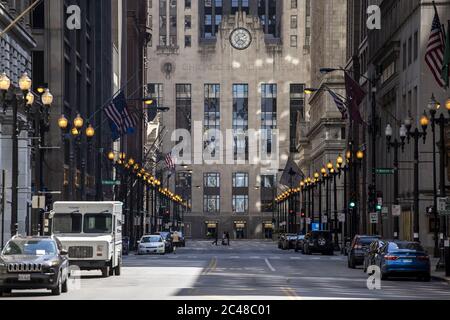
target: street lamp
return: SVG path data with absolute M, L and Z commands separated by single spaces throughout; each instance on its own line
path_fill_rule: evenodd
M 31 91 L 32 81 L 25 71 L 18 80 L 18 87 L 11 87 L 11 81 L 4 72 L 0 74 L 0 90 L 3 106 L 3 112 L 6 113 L 7 109 L 11 107 L 12 113 L 12 168 L 11 173 L 12 177 L 11 186 L 12 193 L 11 200 L 11 236 L 17 232 L 18 220 L 18 200 L 19 154 L 18 137 L 20 133 L 21 129 L 19 125 L 18 112 L 19 107 L 23 106 L 27 115 L 27 122 L 34 122 L 34 129 L 33 131 L 36 136 L 34 141 L 37 151 L 34 158 L 36 165 L 35 176 L 35 188 L 36 192 L 40 192 L 41 188 L 41 151 L 38 145 L 42 142 L 44 132 L 41 128 L 41 122 L 43 122 L 45 131 L 48 129 L 48 108 L 43 108 L 39 106 L 32 108 L 36 101 L 35 94 Z M 31 223 L 32 229 L 31 233 L 34 233 L 34 227 L 38 221 L 33 214 Z M 45 107 L 50 107 L 52 101 L 41 101 Z M 31 120 L 31 115 L 35 116 Z M 44 114 L 44 119 L 40 118 Z M 44 224 L 40 225 L 43 229 Z M 11 94 L 7 95 L 8 91 Z
M 394 194 L 394 205 L 399 205 L 399 159 L 398 157 L 399 149 L 404 150 L 405 140 L 407 136 L 407 132 L 406 128 L 403 124 L 399 131 L 400 141 L 396 138 L 392 142 L 393 133 L 393 129 L 389 123 L 385 130 L 385 134 L 387 141 L 387 149 L 389 154 L 392 147 L 394 150 L 394 186 L 393 190 Z M 394 238 L 399 240 L 399 231 L 400 233 L 399 224 L 399 217 L 395 215 L 394 220 Z
M 414 241 L 420 242 L 419 233 L 419 140 L 423 138 L 423 143 L 425 144 L 427 135 L 426 131 L 429 124 L 429 120 L 425 113 L 420 119 L 419 122 L 422 128 L 422 132 L 417 128 L 412 132 L 412 123 L 413 121 L 410 115 L 404 120 L 404 124 L 406 129 L 406 133 L 408 144 L 412 138 L 414 141 L 414 217 L 413 221 L 414 237 Z M 401 129 L 401 135 L 404 134 L 405 130 Z
M 85 174 L 86 159 L 81 156 L 81 146 L 83 133 L 86 138 L 88 145 L 88 152 L 90 153 L 92 145 L 92 141 L 96 133 L 95 128 L 88 122 L 83 132 L 83 127 L 85 126 L 85 121 L 79 113 L 77 115 L 72 122 L 72 127 L 69 126 L 71 122 L 62 114 L 58 120 L 58 125 L 61 130 L 63 145 L 66 140 L 73 142 L 70 148 L 69 162 L 70 162 L 69 168 L 70 172 L 69 177 L 69 194 L 72 201 L 75 197 L 74 185 L 78 183 L 74 179 L 77 170 L 80 166 L 80 180 L 78 184 L 80 186 L 80 194 L 78 198 L 83 199 L 85 195 Z M 49 91 L 45 90 L 42 96 L 42 100 L 46 103 L 53 101 L 53 97 Z M 76 155 L 75 157 L 74 150 L 76 148 Z M 66 134 L 68 130 L 70 134 Z
M 446 198 L 446 181 L 445 166 L 447 154 L 445 148 L 445 128 L 450 122 L 450 118 L 445 117 L 444 113 L 441 113 L 439 117 L 435 116 L 441 107 L 440 103 L 435 98 L 433 93 L 427 108 L 431 116 L 431 123 L 433 144 L 433 192 L 434 190 L 433 212 L 435 219 L 435 231 L 434 235 L 435 241 L 435 249 L 434 253 L 435 257 L 440 257 L 440 260 L 437 269 L 443 268 L 445 259 L 443 248 L 444 250 L 444 242 L 447 233 L 446 218 L 442 216 L 440 220 L 440 229 L 438 232 L 438 226 L 439 216 L 437 210 L 437 198 L 439 197 Z M 437 186 L 436 149 L 436 125 L 440 126 L 440 141 L 438 145 L 440 156 L 440 163 L 439 172 L 440 182 L 439 187 L 440 191 L 438 196 Z M 445 103 L 445 108 L 450 115 L 450 99 L 447 99 Z M 439 244 L 439 231 L 441 238 L 441 243 Z M 442 255 L 440 256 L 438 251 L 441 251 Z

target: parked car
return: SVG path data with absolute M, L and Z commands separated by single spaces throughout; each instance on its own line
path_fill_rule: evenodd
M 140 241 L 138 243 L 138 252 L 137 250 L 138 255 L 149 254 L 153 253 L 160 254 L 164 255 L 166 252 L 165 240 L 164 239 L 161 235 L 147 235 L 142 237 Z
M 297 238 L 295 245 L 295 252 L 301 251 L 303 253 L 304 244 L 305 236 L 303 235 L 299 235 Z
M 384 246 L 385 242 L 385 240 L 378 239 L 376 240 L 375 240 L 371 243 L 366 251 L 363 264 L 363 269 L 365 273 L 366 273 L 369 267 L 375 265 L 375 260 L 377 255 L 380 254 L 380 249 Z
M 304 246 L 303 250 L 304 254 L 310 255 L 314 253 L 320 253 L 328 255 L 334 255 L 334 245 L 331 231 L 313 231 L 308 233 L 305 237 L 304 242 Z
M 293 234 L 289 233 L 290 234 L 283 234 L 280 236 L 279 243 L 279 248 L 283 250 L 295 249 L 295 243 L 297 238 L 297 234 Z
M 164 239 L 165 245 L 165 252 L 168 253 L 172 253 L 173 251 L 173 246 L 171 234 L 170 232 L 165 231 L 163 232 L 157 232 L 156 235 L 160 235 Z
M 381 238 L 380 236 L 358 235 L 356 235 L 353 240 L 350 247 L 348 254 L 348 267 L 354 269 L 359 265 L 363 265 L 366 252 L 370 244 L 374 241 Z
M 384 244 L 375 260 L 376 265 L 380 267 L 381 271 L 381 279 L 386 280 L 392 276 L 413 276 L 428 282 L 431 278 L 431 270 L 430 257 L 421 245 L 417 242 L 397 241 L 389 241 Z
M 26 237 L 16 236 L 7 243 L 0 255 L 0 297 L 4 294 L 9 294 L 14 290 L 23 290 L 46 289 L 51 290 L 53 295 L 59 295 L 63 292 L 68 292 L 68 287 L 69 269 L 68 252 L 64 250 L 60 241 L 54 237 Z

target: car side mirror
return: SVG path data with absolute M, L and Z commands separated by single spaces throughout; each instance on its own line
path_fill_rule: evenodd
M 65 256 L 67 256 L 68 255 L 68 251 L 63 249 L 60 251 L 60 255 Z

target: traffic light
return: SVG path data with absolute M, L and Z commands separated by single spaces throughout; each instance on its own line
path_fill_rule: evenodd
M 301 218 L 305 218 L 306 216 L 306 214 L 305 209 L 302 209 L 301 212 Z
M 356 206 L 356 202 L 352 200 L 349 204 L 349 208 L 352 209 L 354 209 Z
M 376 206 L 376 211 L 382 211 L 382 205 L 378 204 Z

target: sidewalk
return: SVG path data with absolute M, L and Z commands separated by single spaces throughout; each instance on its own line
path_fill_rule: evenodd
M 450 277 L 446 277 L 444 271 L 436 271 L 436 267 L 439 260 L 438 258 L 431 258 L 431 274 L 432 278 L 433 278 L 440 281 L 444 281 L 450 284 Z

